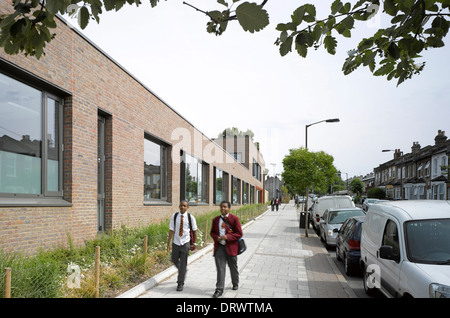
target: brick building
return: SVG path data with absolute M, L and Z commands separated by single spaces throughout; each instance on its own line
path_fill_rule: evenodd
M 233 194 L 232 199 L 232 204 L 262 203 L 266 201 L 264 188 L 263 175 L 265 163 L 262 155 L 259 150 L 259 147 L 255 144 L 250 136 L 246 135 L 247 136 L 236 136 L 230 137 L 224 136 L 220 138 L 213 139 L 213 141 L 219 145 L 234 157 L 236 161 L 248 169 L 257 183 L 246 183 L 242 184 L 238 178 L 233 178 L 231 184 Z
M 178 209 L 180 199 L 188 199 L 191 203 L 190 213 L 199 214 L 217 209 L 221 200 L 227 199 L 239 205 L 252 202 L 241 192 L 239 200 L 233 199 L 233 187 L 246 188 L 248 198 L 256 197 L 258 189 L 264 189 L 261 174 L 265 163 L 256 158 L 260 170 L 255 172 L 253 167 L 240 164 L 233 156 L 202 133 L 120 65 L 78 31 L 71 28 L 62 19 L 57 18 L 56 38 L 46 48 L 46 55 L 39 60 L 21 55 L 11 56 L 0 50 L 0 250 L 33 253 L 38 250 L 66 244 L 68 233 L 77 245 L 101 232 L 121 225 L 138 226 L 162 220 Z M 0 13 L 10 9 L 10 5 L 3 0 L 0 4 Z
M 425 199 L 436 200 L 448 200 L 450 196 L 450 185 L 447 168 L 449 164 L 450 148 L 450 139 L 446 138 L 445 131 L 438 130 L 438 133 L 434 139 L 436 144 L 423 147 L 417 142 L 413 142 L 410 153 L 405 154 L 399 149 L 394 149 L 394 158 L 374 168 L 375 180 L 375 186 L 386 189 L 386 196 L 391 199 L 421 200 Z

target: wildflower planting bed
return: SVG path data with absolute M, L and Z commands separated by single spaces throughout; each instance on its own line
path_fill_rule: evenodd
M 69 234 L 67 240 L 67 247 L 62 247 L 47 251 L 41 251 L 33 256 L 25 256 L 18 253 L 6 253 L 0 249 L 0 269 L 3 273 L 3 268 L 11 268 L 11 297 L 16 298 L 93 298 L 96 293 L 95 272 L 94 268 L 95 260 L 95 247 L 100 246 L 100 256 L 99 297 L 108 298 L 116 296 L 162 271 L 172 265 L 170 259 L 170 252 L 166 252 L 169 228 L 169 219 L 157 224 L 153 224 L 140 228 L 131 228 L 124 226 L 109 233 L 101 234 L 94 240 L 86 241 L 84 247 L 74 247 Z M 197 238 L 198 250 L 210 243 L 209 231 L 212 218 L 218 215 L 220 211 L 214 211 L 207 214 L 196 216 L 198 228 Z M 245 206 L 234 212 L 241 220 L 242 224 L 266 211 L 267 206 L 262 204 Z M 3 297 L 4 281 L 3 276 L 0 275 L 0 297 Z M 144 251 L 144 241 L 147 237 L 147 251 Z

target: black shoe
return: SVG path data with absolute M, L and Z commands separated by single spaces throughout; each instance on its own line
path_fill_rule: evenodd
M 178 291 L 182 291 L 183 289 L 183 284 L 178 284 L 178 285 L 176 290 Z
M 238 285 L 236 285 L 232 287 L 232 290 L 238 290 Z
M 217 289 L 213 295 L 213 298 L 217 298 L 221 296 L 222 296 L 223 292 L 224 291 L 218 290 Z

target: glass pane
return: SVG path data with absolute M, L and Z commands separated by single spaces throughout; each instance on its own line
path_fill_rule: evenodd
M 198 202 L 204 201 L 203 186 L 202 188 L 203 181 L 202 164 L 196 160 L 197 161 L 196 166 L 197 164 L 197 174 L 198 172 L 197 179 L 197 188 L 198 194 L 197 199 L 198 197 Z
M 223 173 L 221 170 L 217 169 L 216 170 L 215 189 L 215 194 L 216 204 L 218 204 L 222 201 L 223 187 L 223 182 L 222 184 L 223 177 Z
M 39 91 L 0 73 L 0 192 L 5 193 L 30 194 L 41 194 L 41 170 L 42 136 L 42 93 Z
M 144 139 L 144 200 L 157 199 L 161 199 L 161 146 L 149 140 Z
M 59 103 L 52 99 L 48 98 L 47 101 L 47 142 L 48 148 L 47 171 L 47 191 L 59 191 L 59 147 L 60 143 L 59 132 Z
M 198 161 L 194 158 L 186 154 L 186 167 L 185 171 L 186 193 L 186 200 L 188 200 L 188 202 L 197 202 L 198 200 L 197 191 L 198 193 Z

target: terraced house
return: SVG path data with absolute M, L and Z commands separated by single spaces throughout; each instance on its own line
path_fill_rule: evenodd
M 374 170 L 376 187 L 385 188 L 387 197 L 391 199 L 421 200 L 425 199 L 434 200 L 448 200 L 450 197 L 450 183 L 448 170 L 450 151 L 450 139 L 446 138 L 445 131 L 438 130 L 438 134 L 434 137 L 435 144 L 423 147 L 417 142 L 413 142 L 410 153 L 405 154 L 399 149 L 394 149 L 394 159 L 381 164 Z
M 0 249 L 28 253 L 66 243 L 68 233 L 76 244 L 82 244 L 83 240 L 95 237 L 98 233 L 121 225 L 138 226 L 165 219 L 177 210 L 180 199 L 189 199 L 193 215 L 217 209 L 221 200 L 228 199 L 237 205 L 264 202 L 262 172 L 266 166 L 258 150 L 251 158 L 253 164 L 247 166 L 237 161 L 235 157 L 202 133 L 142 83 L 77 30 L 71 29 L 63 19 L 57 18 L 56 37 L 46 49 L 46 55 L 39 60 L 21 55 L 11 56 L 0 50 Z M 0 13 L 10 9 L 6 1 L 1 1 Z

